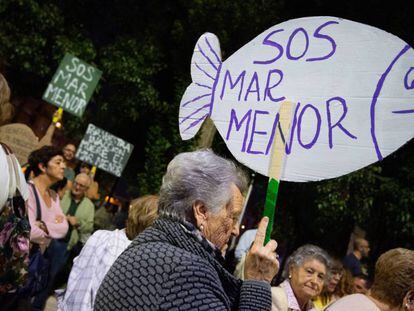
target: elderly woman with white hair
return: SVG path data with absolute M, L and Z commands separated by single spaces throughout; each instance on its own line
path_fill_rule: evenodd
M 155 310 L 271 310 L 271 296 L 270 281 L 279 269 L 275 251 L 278 244 L 273 240 L 263 246 L 268 219 L 264 218 L 259 226 L 258 233 L 252 248 L 247 255 L 245 269 L 246 281 L 241 281 L 230 274 L 222 265 L 221 251 L 228 242 L 231 235 L 239 235 L 238 220 L 241 213 L 243 201 L 242 193 L 247 188 L 247 178 L 232 162 L 224 159 L 207 150 L 178 154 L 169 164 L 161 186 L 159 197 L 159 218 L 133 241 L 129 247 L 117 259 L 105 277 L 98 291 L 94 306 L 94 310 L 118 310 L 122 309 Z
M 313 305 L 311 299 L 317 296 L 321 293 L 330 265 L 330 257 L 325 251 L 317 246 L 308 244 L 298 248 L 289 258 L 287 264 L 287 269 L 284 273 L 286 280 L 277 287 L 272 287 L 272 311 L 299 311 L 316 310 Z

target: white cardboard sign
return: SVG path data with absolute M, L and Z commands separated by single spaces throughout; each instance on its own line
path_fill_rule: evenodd
M 99 128 L 92 124 L 89 124 L 86 132 L 79 146 L 76 154 L 76 158 L 82 161 L 86 162 L 118 177 L 120 177 L 126 165 L 134 147 L 133 145 L 117 137 L 110 133 Z
M 310 17 L 287 21 L 266 30 L 229 57 L 226 61 L 222 61 L 219 42 L 214 34 L 206 33 L 200 37 L 194 50 L 191 65 L 192 82 L 185 92 L 180 105 L 179 121 L 180 133 L 183 139 L 189 139 L 195 135 L 206 117 L 211 118 L 235 158 L 257 172 L 267 176 L 274 135 L 278 129 L 280 103 L 286 100 L 294 103 L 290 134 L 285 140 L 286 158 L 281 180 L 304 182 L 337 177 L 364 167 L 382 159 L 400 147 L 414 136 L 414 50 L 406 43 L 394 35 L 370 26 L 334 17 Z

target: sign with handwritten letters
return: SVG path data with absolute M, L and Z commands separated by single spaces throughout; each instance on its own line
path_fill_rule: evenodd
M 120 177 L 125 167 L 132 152 L 134 146 L 127 142 L 91 124 L 89 124 L 86 132 L 80 144 L 75 157 L 80 160 L 88 163 L 116 176 Z
M 96 86 L 101 76 L 102 72 L 96 68 L 84 62 L 78 58 L 70 54 L 66 54 L 59 66 L 56 72 L 43 95 L 43 100 L 63 109 L 68 112 L 80 117 L 82 116 Z
M 180 104 L 179 123 L 181 137 L 188 140 L 196 134 L 205 118 L 210 117 L 236 159 L 261 174 L 268 175 L 269 161 L 275 134 L 279 127 L 279 108 L 283 101 L 293 102 L 290 133 L 284 139 L 286 158 L 281 180 L 304 182 L 332 178 L 346 174 L 380 160 L 400 147 L 414 136 L 414 50 L 406 43 L 394 35 L 370 26 L 334 17 L 310 17 L 287 21 L 271 28 L 256 37 L 223 62 L 221 58 L 219 42 L 214 34 L 206 33 L 200 37 L 195 47 L 191 65 L 192 82 L 187 89 Z

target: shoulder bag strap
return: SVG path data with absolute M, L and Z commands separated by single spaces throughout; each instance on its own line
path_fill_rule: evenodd
M 39 198 L 37 192 L 37 191 L 34 184 L 30 183 L 29 183 L 31 186 L 33 190 L 35 196 L 37 209 L 36 215 L 36 219 L 37 221 L 41 220 L 41 211 Z

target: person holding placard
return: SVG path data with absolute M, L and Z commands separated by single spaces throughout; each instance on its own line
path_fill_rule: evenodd
M 264 217 L 260 223 L 253 245 L 246 256 L 246 281 L 238 280 L 222 266 L 223 259 L 221 252 L 232 235 L 239 235 L 238 220 L 242 210 L 243 200 L 243 193 L 247 188 L 247 177 L 238 169 L 234 163 L 218 156 L 206 149 L 177 155 L 169 164 L 161 186 L 159 197 L 159 217 L 154 224 L 141 233 L 117 259 L 106 275 L 97 293 L 94 310 L 118 310 L 122 309 L 149 310 L 168 310 L 172 309 L 189 310 L 199 309 L 210 310 L 271 310 L 271 295 L 270 282 L 279 269 L 276 252 L 277 243 L 273 239 L 264 245 L 265 234 L 268 218 Z
M 76 147 L 73 143 L 69 143 L 64 146 L 62 150 L 63 152 L 63 156 L 65 160 L 66 166 L 64 173 L 64 177 L 68 179 L 67 185 L 67 189 L 71 189 L 75 176 L 75 172 L 73 168 L 71 167 L 76 151 Z

